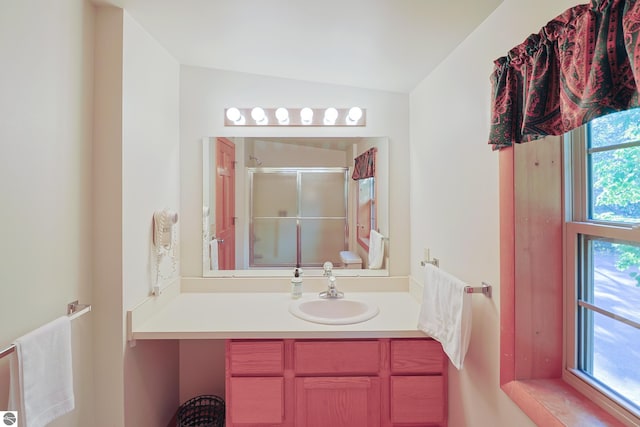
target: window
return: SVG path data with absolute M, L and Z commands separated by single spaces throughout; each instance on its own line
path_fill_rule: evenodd
M 599 117 L 567 136 L 565 163 L 566 179 L 567 220 L 565 230 L 566 314 L 565 380 L 592 398 L 609 407 L 621 417 L 637 421 L 640 413 L 640 290 L 640 108 Z
M 367 251 L 369 248 L 370 230 L 377 230 L 377 214 L 375 181 L 376 173 L 375 159 L 377 151 L 377 147 L 372 147 L 358 155 L 354 160 L 354 165 L 352 179 L 357 180 L 357 217 L 356 221 L 357 229 L 356 237 L 359 245 Z

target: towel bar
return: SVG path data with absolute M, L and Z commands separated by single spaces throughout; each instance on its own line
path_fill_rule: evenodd
M 491 298 L 492 294 L 492 286 L 485 282 L 482 282 L 482 287 L 472 287 L 468 286 L 464 288 L 464 292 L 473 294 L 474 293 L 481 293 L 490 298 Z M 439 261 L 436 257 L 431 260 L 424 260 L 419 263 L 424 267 L 427 264 L 431 264 L 439 268 Z
M 434 258 L 430 260 L 424 260 L 420 262 L 423 267 L 427 264 L 431 264 L 435 266 L 435 267 L 439 267 L 439 260 L 438 258 Z
M 382 240 L 385 241 L 390 241 L 389 237 L 387 237 L 383 235 L 381 233 L 379 229 L 374 230 L 382 235 Z
M 77 300 L 72 302 L 67 305 L 67 315 L 71 321 L 72 320 L 85 314 L 91 311 L 91 304 L 79 304 Z M 14 352 L 16 348 L 14 344 L 0 351 L 0 359 Z
M 482 286 L 480 287 L 468 287 L 470 286 L 465 287 L 465 293 L 481 293 L 490 298 L 492 294 L 492 286 L 484 282 L 482 282 Z

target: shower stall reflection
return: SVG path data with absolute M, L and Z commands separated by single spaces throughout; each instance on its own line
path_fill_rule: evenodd
M 249 263 L 252 268 L 287 267 L 298 264 L 304 267 L 313 267 L 320 266 L 328 260 L 340 265 L 339 252 L 348 249 L 348 215 L 347 208 L 348 168 L 300 168 L 249 168 L 250 203 L 250 216 Z

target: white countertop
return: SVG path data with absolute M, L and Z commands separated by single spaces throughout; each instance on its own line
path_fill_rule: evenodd
M 245 290 L 241 292 L 175 292 L 165 297 L 165 302 L 146 309 L 146 314 L 135 317 L 137 308 L 129 313 L 129 339 L 186 339 L 269 338 L 366 338 L 389 337 L 426 337 L 417 327 L 420 304 L 408 291 L 345 292 L 345 299 L 355 299 L 376 304 L 379 308 L 378 315 L 364 322 L 346 325 L 330 325 L 314 323 L 300 319 L 291 314 L 288 309 L 293 300 L 289 292 L 249 292 Z M 318 299 L 318 292 L 303 293 L 303 299 Z

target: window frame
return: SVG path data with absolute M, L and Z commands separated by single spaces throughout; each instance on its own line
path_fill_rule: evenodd
M 563 249 L 564 255 L 564 333 L 563 366 L 562 379 L 567 383 L 621 421 L 630 423 L 631 425 L 640 423 L 640 415 L 637 410 L 597 383 L 579 369 L 579 344 L 579 285 L 581 265 L 582 235 L 586 238 L 600 238 L 640 243 L 640 230 L 634 229 L 633 224 L 602 221 L 590 219 L 589 162 L 587 125 L 566 134 L 563 139 L 565 212 L 564 237 Z M 623 148 L 623 144 L 617 144 L 617 148 Z
M 563 154 L 561 137 L 553 136 L 535 142 L 507 147 L 498 151 L 499 175 L 500 244 L 500 386 L 503 392 L 538 425 L 622 425 L 621 421 L 563 380 L 564 312 L 563 299 L 564 267 L 563 250 L 564 233 Z

